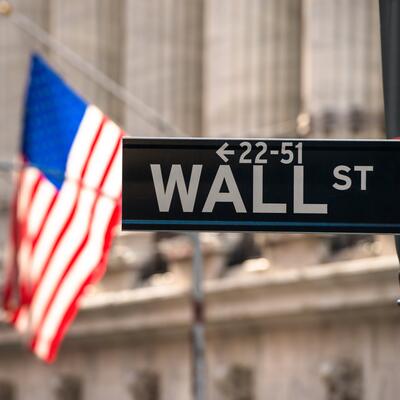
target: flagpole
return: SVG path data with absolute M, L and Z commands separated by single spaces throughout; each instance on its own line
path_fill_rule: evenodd
M 386 134 L 388 138 L 400 138 L 400 0 L 379 0 L 381 31 L 382 65 L 383 81 L 385 114 Z M 397 253 L 400 261 L 400 236 L 395 236 L 395 241 Z M 400 306 L 400 299 L 398 303 Z
M 125 104 L 140 118 L 156 128 L 159 132 L 169 136 L 185 136 L 181 130 L 163 117 L 160 113 L 133 94 L 125 87 L 116 82 L 59 40 L 47 32 L 25 15 L 18 12 L 8 0 L 0 0 L 0 16 L 6 17 L 8 21 L 29 36 L 59 56 L 70 65 L 79 71 L 89 79 L 106 90 Z

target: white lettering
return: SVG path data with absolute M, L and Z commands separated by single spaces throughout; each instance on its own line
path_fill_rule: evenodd
M 352 169 L 349 167 L 344 165 L 340 165 L 336 167 L 335 168 L 333 173 L 335 178 L 344 182 L 345 183 L 334 183 L 333 186 L 336 190 L 342 191 L 347 190 L 351 188 L 352 182 L 351 178 L 343 173 L 344 172 L 348 173 Z
M 328 214 L 328 204 L 304 204 L 304 166 L 294 166 L 294 202 L 293 207 L 294 209 L 294 213 L 305 214 Z
M 354 170 L 357 171 L 359 171 L 361 174 L 361 190 L 364 191 L 367 189 L 367 172 L 371 172 L 375 169 L 374 168 L 373 166 L 354 166 Z
M 263 203 L 263 166 L 253 166 L 253 213 L 286 213 L 287 209 L 287 205 L 284 203 Z
M 240 193 L 230 167 L 229 165 L 221 165 L 218 170 L 212 185 L 203 209 L 203 211 L 208 213 L 213 211 L 214 207 L 217 202 L 231 202 L 234 206 L 237 213 L 246 213 L 246 209 L 244 204 Z M 226 182 L 228 192 L 221 192 L 221 188 L 224 182 Z
M 201 173 L 203 165 L 193 165 L 188 189 L 186 186 L 181 165 L 177 164 L 172 165 L 166 188 L 165 189 L 161 171 L 161 166 L 158 164 L 150 164 L 158 204 L 160 212 L 168 212 L 170 208 L 175 186 L 177 186 L 182 206 L 183 212 L 192 212 L 194 207 L 196 197 Z

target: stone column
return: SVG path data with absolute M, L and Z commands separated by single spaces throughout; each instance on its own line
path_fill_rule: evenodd
M 0 399 L 5 400 L 15 400 L 16 398 L 16 392 L 15 387 L 13 383 L 4 381 L 0 381 Z
M 300 108 L 300 50 L 301 4 L 300 0 L 207 0 L 205 20 L 205 60 L 204 83 L 205 87 L 204 110 L 204 129 L 207 135 L 215 137 L 226 136 L 238 137 L 261 136 L 292 136 L 296 126 L 296 121 Z
M 335 0 L 304 0 L 304 62 L 307 67 L 304 71 L 303 78 L 306 82 L 304 89 L 305 108 L 311 114 L 313 134 L 317 136 L 350 137 L 356 135 L 363 137 L 377 137 L 382 135 L 383 117 L 383 102 L 380 45 L 378 0 Z
M 1 15 L 0 20 L 0 160 L 5 161 L 11 161 L 15 159 L 20 141 L 23 106 L 23 102 L 27 79 L 30 55 L 32 50 L 41 48 L 37 43 L 9 21 Z M 36 23 L 42 26 L 46 29 L 48 18 L 47 10 L 48 8 L 48 0 L 40 0 L 33 2 L 29 0 L 18 0 L 13 2 L 14 9 L 23 14 L 28 16 Z M 1 174 L 0 209 L 3 202 L 7 204 L 11 193 L 12 181 L 11 176 Z
M 241 365 L 233 365 L 228 368 L 226 368 L 225 373 L 217 380 L 216 384 L 222 400 L 255 400 L 254 391 L 254 372 L 252 368 Z
M 55 0 L 51 2 L 50 15 L 50 33 L 56 38 L 117 83 L 121 83 L 123 63 L 122 58 L 124 46 L 124 1 L 90 0 L 85 1 L 73 0 L 67 2 L 60 0 Z M 94 103 L 119 124 L 123 124 L 124 104 L 102 87 L 93 81 L 86 75 L 55 54 L 52 54 L 52 58 L 61 73 L 65 76 L 69 84 L 88 101 Z
M 16 161 L 21 135 L 24 98 L 29 69 L 30 54 L 33 49 L 42 49 L 42 47 L 4 17 L 0 16 L 0 160 L 6 162 Z M 8 213 L 14 186 L 13 173 L 0 171 L 0 270 L 3 260 L 4 244 L 8 235 Z M 36 23 L 46 29 L 48 22 L 48 0 L 40 0 L 33 2 L 29 0 L 17 0 L 12 2 L 14 9 L 30 18 Z M 2 276 L 0 272 L 0 281 Z
M 160 385 L 160 377 L 156 372 L 147 370 L 142 370 L 136 372 L 129 386 L 129 390 L 131 395 L 132 400 L 160 400 L 161 396 Z
M 326 400 L 360 400 L 363 398 L 362 371 L 361 366 L 352 360 L 345 359 L 341 359 L 333 362 L 326 362 L 321 367 L 321 375 L 326 388 Z
M 195 0 L 157 0 L 147 1 L 133 0 L 126 3 L 125 24 L 126 51 L 125 58 L 125 83 L 128 90 L 159 113 L 166 120 L 177 126 L 185 135 L 197 135 L 201 133 L 202 88 L 202 67 L 203 1 Z M 158 136 L 163 133 L 157 127 L 145 121 L 132 109 L 126 109 L 126 127 L 131 136 Z M 171 136 L 172 132 L 165 130 L 164 135 Z
M 67 375 L 68 376 L 61 376 L 57 377 L 53 383 L 54 387 L 54 393 L 56 400 L 81 400 L 83 397 L 83 391 L 81 379 L 79 377 Z

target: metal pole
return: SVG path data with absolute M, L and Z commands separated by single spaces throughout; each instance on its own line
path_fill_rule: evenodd
M 205 336 L 204 301 L 203 278 L 203 261 L 199 233 L 190 233 L 193 243 L 194 249 L 193 253 L 192 276 L 192 312 L 193 317 L 191 333 L 192 337 L 192 380 L 193 400 L 206 400 L 205 379 Z
M 383 84 L 384 92 L 385 113 L 386 133 L 388 138 L 400 138 L 400 0 L 379 0 L 380 11 L 381 33 L 382 57 Z M 395 236 L 397 254 L 400 261 L 400 236 Z M 397 301 L 400 305 L 400 300 Z

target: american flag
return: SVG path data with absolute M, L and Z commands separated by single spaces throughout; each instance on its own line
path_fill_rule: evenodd
M 72 91 L 58 75 L 38 55 L 34 55 L 31 62 L 30 79 L 27 91 L 21 152 L 23 167 L 18 175 L 18 181 L 13 203 L 10 243 L 6 260 L 6 271 L 4 291 L 4 308 L 9 319 L 19 331 L 29 338 L 31 348 L 37 356 L 49 362 L 54 360 L 61 341 L 78 310 L 79 302 L 87 287 L 101 277 L 105 270 L 108 253 L 113 235 L 120 218 L 121 182 L 121 140 L 123 132 L 96 107 L 88 104 Z

